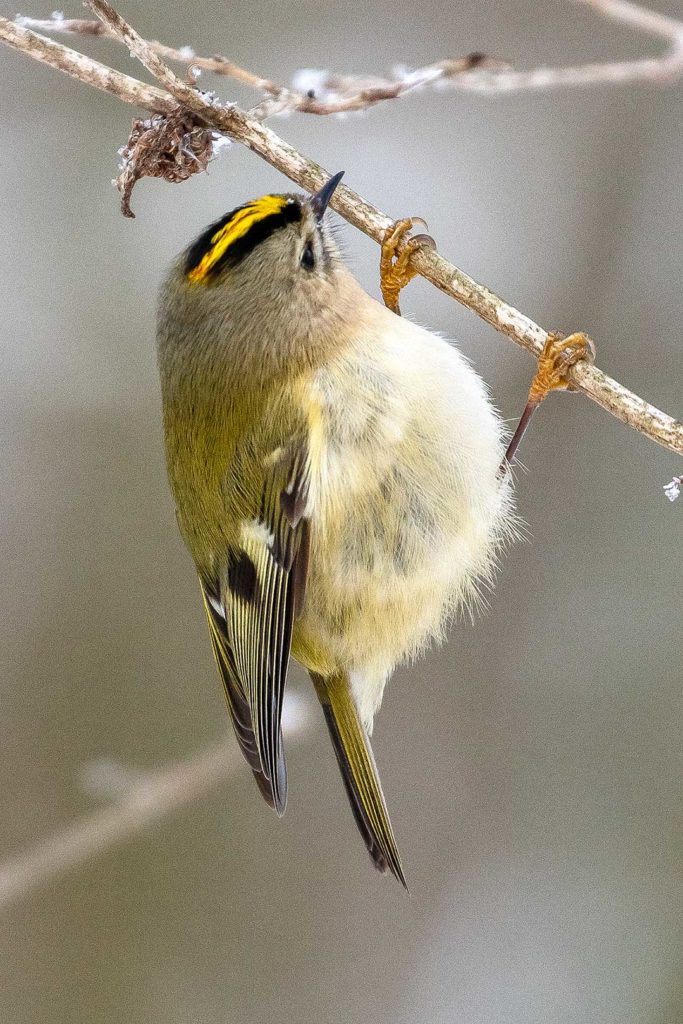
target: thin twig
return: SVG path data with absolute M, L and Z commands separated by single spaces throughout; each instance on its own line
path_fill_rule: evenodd
M 110 848 L 123 842 L 178 808 L 191 804 L 241 769 L 243 762 L 235 743 L 224 741 L 207 747 L 184 760 L 145 775 L 130 784 L 115 801 L 86 815 L 35 844 L 32 848 L 11 857 L 0 863 L 0 911 L 16 902 L 37 888 L 70 871 Z M 294 694 L 288 698 L 283 719 L 286 736 L 290 739 L 302 737 L 311 727 L 311 718 L 305 705 L 298 702 Z
M 175 76 L 137 33 L 102 0 L 93 0 L 92 5 L 98 15 L 111 20 L 110 25 L 166 88 L 166 92 L 133 79 L 0 17 L 0 39 L 16 49 L 85 82 L 153 112 L 176 112 L 179 104 L 186 106 L 207 126 L 246 146 L 307 191 L 319 189 L 330 175 L 321 166 L 300 153 L 260 122 L 233 105 L 223 105 Z M 412 264 L 419 273 L 441 290 L 472 310 L 496 329 L 537 356 L 542 352 L 548 332 L 434 251 L 424 247 L 413 255 Z M 574 386 L 606 410 L 641 433 L 672 451 L 683 455 L 683 424 L 643 400 L 593 365 L 581 361 L 567 375 Z M 331 205 L 346 220 L 380 244 L 394 221 L 345 185 L 336 189 Z
M 196 55 L 190 46 L 175 48 L 154 40 L 147 40 L 148 49 L 165 60 L 186 65 L 231 78 L 266 94 L 276 104 L 264 108 L 271 114 L 285 109 L 320 115 L 361 110 L 420 88 L 453 79 L 473 70 L 488 71 L 505 69 L 509 64 L 479 53 L 473 53 L 460 58 L 448 59 L 411 71 L 402 77 L 393 79 L 349 77 L 336 76 L 325 73 L 324 92 L 329 98 L 322 100 L 308 89 L 303 90 L 287 87 L 253 73 L 226 57 L 216 54 L 210 57 Z M 22 16 L 16 17 L 17 24 L 37 31 L 60 32 L 70 34 L 97 35 L 115 39 L 119 38 L 107 23 L 85 19 L 67 19 L 60 15 L 53 15 L 48 19 L 38 19 Z
M 564 67 L 542 67 L 526 70 L 512 70 L 506 62 L 476 52 L 460 58 L 441 60 L 422 67 L 397 71 L 391 78 L 376 76 L 346 76 L 319 70 L 300 71 L 295 76 L 293 86 L 287 87 L 253 73 L 222 55 L 198 56 L 190 46 L 174 48 L 155 40 L 147 42 L 148 48 L 164 60 L 193 66 L 202 70 L 230 77 L 265 94 L 266 98 L 251 113 L 261 119 L 285 111 L 324 115 L 359 111 L 428 87 L 441 88 L 490 95 L 603 84 L 623 84 L 629 82 L 673 83 L 683 75 L 683 25 L 674 19 L 658 14 L 626 0 L 574 0 L 599 14 L 620 22 L 636 30 L 666 39 L 671 47 L 661 56 L 628 61 L 600 62 Z M 118 37 L 108 24 L 88 19 L 66 19 L 60 14 L 47 19 L 16 18 L 22 26 L 40 31 Z
M 125 102 L 156 112 L 171 113 L 177 111 L 177 103 L 165 92 L 109 67 L 89 57 L 39 34 L 35 33 L 8 19 L 0 16 L 0 40 L 15 49 L 66 74 L 100 90 L 114 95 Z

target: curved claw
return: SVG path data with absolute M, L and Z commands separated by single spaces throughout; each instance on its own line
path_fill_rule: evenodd
M 420 216 L 414 216 L 406 219 L 410 221 L 410 225 L 411 229 L 415 224 L 421 224 L 427 231 L 429 230 L 428 225 L 425 219 Z M 398 223 L 403 223 L 399 221 Z
M 424 233 L 408 238 L 406 237 L 416 223 L 428 228 L 427 223 L 423 218 L 416 216 L 402 219 L 396 222 L 387 229 L 383 241 L 380 262 L 380 284 L 385 305 L 400 316 L 399 293 L 417 273 L 410 263 L 411 255 L 422 247 L 436 248 L 436 243 L 430 235 Z
M 592 363 L 595 358 L 595 346 L 592 340 L 582 332 L 577 332 L 565 337 L 557 333 L 549 333 L 539 358 L 537 370 L 530 387 L 526 405 L 499 469 L 499 475 L 503 475 L 511 464 L 531 418 L 536 409 L 552 390 L 576 390 L 568 377 L 569 370 L 582 360 Z
M 431 235 L 424 233 L 412 236 L 409 242 L 414 243 L 419 243 L 414 247 L 416 248 L 424 246 L 433 249 L 431 250 L 436 250 L 437 247 L 434 239 Z

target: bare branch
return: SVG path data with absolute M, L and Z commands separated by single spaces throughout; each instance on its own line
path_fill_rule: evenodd
M 191 47 L 174 48 L 157 41 L 146 41 L 149 49 L 164 60 L 180 63 L 232 78 L 265 94 L 266 98 L 251 113 L 261 120 L 286 110 L 321 115 L 359 111 L 428 87 L 445 88 L 487 95 L 606 84 L 616 85 L 630 82 L 673 83 L 683 75 L 683 23 L 651 11 L 627 0 L 574 0 L 599 14 L 620 22 L 636 30 L 666 39 L 671 47 L 661 56 L 630 61 L 601 62 L 565 67 L 540 67 L 528 70 L 514 70 L 505 62 L 476 52 L 460 58 L 442 60 L 419 68 L 397 70 L 392 77 L 370 76 L 346 76 L 315 69 L 297 72 L 290 88 L 251 72 L 220 54 L 206 57 L 196 55 Z M 23 26 L 41 31 L 96 35 L 119 38 L 109 24 L 87 19 L 67 19 L 59 14 L 48 19 L 18 18 L 17 22 Z
M 174 112 L 178 106 L 168 94 L 92 59 L 76 51 L 26 29 L 6 18 L 0 16 L 0 40 L 23 53 L 102 91 L 108 92 L 127 102 L 155 112 Z
M 16 902 L 36 888 L 77 867 L 113 846 L 118 845 L 178 808 L 192 803 L 238 771 L 243 763 L 236 744 L 232 742 L 221 742 L 208 747 L 171 766 L 145 774 L 128 784 L 113 803 L 96 810 L 58 831 L 29 849 L 0 863 L 0 910 Z M 312 727 L 308 707 L 291 694 L 286 701 L 283 723 L 288 738 L 300 738 Z
M 37 843 L 33 848 L 8 859 L 0 865 L 0 909 L 19 900 L 35 888 L 84 863 L 100 853 L 139 832 L 147 825 L 208 792 L 237 768 L 240 758 L 234 747 L 222 742 L 196 754 L 189 759 L 145 777 L 143 781 L 134 785 L 115 803 L 96 810 Z
M 165 60 L 186 65 L 231 78 L 262 92 L 276 102 L 264 105 L 267 116 L 285 109 L 320 115 L 361 110 L 386 100 L 393 99 L 425 86 L 449 80 L 473 70 L 501 70 L 509 67 L 508 63 L 474 52 L 464 57 L 445 60 L 408 72 L 396 79 L 346 77 L 331 75 L 326 72 L 323 86 L 327 99 L 320 99 L 308 86 L 304 89 L 286 87 L 251 72 L 220 54 L 207 57 L 197 56 L 191 47 L 174 48 L 157 41 L 145 41 L 150 51 Z M 67 19 L 57 14 L 48 19 L 40 19 L 18 16 L 15 23 L 32 30 L 73 34 L 98 35 L 121 40 L 109 23 L 84 19 Z
M 296 150 L 264 125 L 232 104 L 224 105 L 177 78 L 150 47 L 104 0 L 92 0 L 92 6 L 109 24 L 169 92 L 164 92 L 115 71 L 0 17 L 0 39 L 19 50 L 97 88 L 112 92 L 121 99 L 154 112 L 176 113 L 179 103 L 193 112 L 203 124 L 246 146 L 304 189 L 313 191 L 321 187 L 330 175 L 322 167 Z M 412 263 L 419 273 L 441 290 L 472 310 L 481 318 L 536 356 L 542 352 L 548 332 L 434 251 L 424 248 L 413 254 Z M 634 394 L 593 365 L 582 362 L 571 368 L 568 376 L 574 386 L 606 410 L 641 433 L 674 452 L 683 455 L 683 425 Z M 393 220 L 346 186 L 340 185 L 335 192 L 331 205 L 347 221 L 380 244 Z M 601 0 L 614 4 L 618 0 Z

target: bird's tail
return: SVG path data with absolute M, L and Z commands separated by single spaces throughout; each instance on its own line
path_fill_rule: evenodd
M 376 765 L 367 734 L 361 722 L 348 679 L 345 675 L 335 675 L 327 678 L 311 673 L 311 677 L 324 712 L 327 724 L 350 803 L 359 829 L 375 866 L 383 873 L 388 868 L 407 890 L 407 886 L 395 838 L 383 794 Z

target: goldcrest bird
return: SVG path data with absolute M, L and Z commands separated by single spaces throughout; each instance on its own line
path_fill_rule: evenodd
M 481 379 L 455 347 L 442 338 L 398 316 L 365 293 L 343 263 L 323 215 L 342 174 L 336 174 L 316 195 L 267 195 L 236 208 L 208 227 L 174 263 L 161 291 L 158 313 L 158 349 L 168 470 L 181 533 L 197 567 L 214 651 L 239 745 L 267 802 L 281 815 L 286 805 L 287 783 L 280 717 L 290 654 L 309 671 L 324 714 L 356 822 L 375 866 L 406 882 L 368 737 L 393 668 L 441 637 L 452 613 L 476 601 L 478 581 L 487 580 L 512 521 L 510 481 L 499 475 L 505 432 Z

